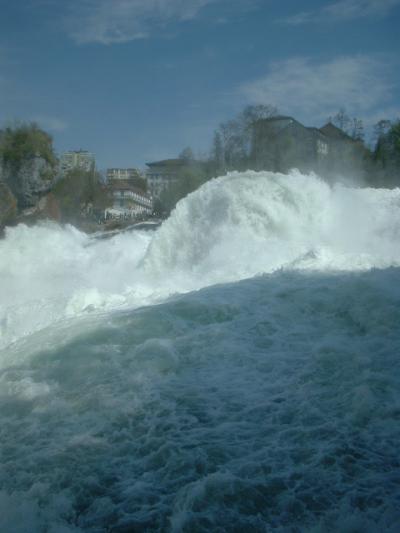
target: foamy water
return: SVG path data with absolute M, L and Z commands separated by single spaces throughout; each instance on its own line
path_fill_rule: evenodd
M 400 190 L 355 189 L 338 186 L 333 189 L 315 176 L 304 176 L 294 171 L 290 176 L 268 173 L 234 173 L 210 182 L 178 204 L 173 214 L 156 233 L 142 232 L 119 234 L 108 240 L 95 240 L 71 227 L 62 228 L 48 223 L 31 229 L 22 225 L 7 230 L 6 239 L 0 242 L 0 347 L 60 320 L 85 314 L 119 308 L 131 308 L 162 301 L 168 296 L 195 290 L 218 283 L 232 282 L 281 269 L 338 270 L 360 270 L 400 265 Z
M 247 173 L 216 179 L 181 202 L 168 221 L 155 233 L 138 232 L 117 235 L 108 240 L 95 240 L 70 227 L 51 226 L 11 228 L 0 245 L 1 342 L 0 359 L 0 532 L 47 533 L 166 531 L 398 532 L 400 521 L 400 378 L 399 357 L 400 335 L 400 191 L 331 188 L 314 176 Z

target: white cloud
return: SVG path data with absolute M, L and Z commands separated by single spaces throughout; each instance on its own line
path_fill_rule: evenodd
M 152 32 L 172 21 L 186 21 L 195 17 L 205 6 L 219 0 L 82 0 L 73 2 L 67 24 L 69 34 L 76 43 L 94 43 L 109 44 L 126 42 L 147 37 Z
M 284 20 L 284 22 L 294 25 L 298 25 L 306 23 L 319 22 L 335 22 L 367 17 L 379 17 L 387 15 L 391 10 L 400 5 L 400 0 L 338 0 L 318 10 L 301 12 Z
M 281 112 L 291 114 L 302 119 L 320 121 L 337 112 L 340 107 L 345 107 L 350 114 L 366 119 L 386 109 L 390 109 L 394 88 L 390 78 L 389 61 L 384 62 L 368 56 L 358 55 L 359 56 L 340 57 L 324 63 L 317 63 L 307 58 L 294 58 L 281 62 L 271 64 L 267 74 L 261 78 L 242 85 L 239 89 L 239 94 L 250 102 L 276 105 Z

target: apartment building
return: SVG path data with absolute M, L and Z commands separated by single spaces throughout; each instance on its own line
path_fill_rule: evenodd
M 81 150 L 75 151 L 69 151 L 65 152 L 61 155 L 60 162 L 60 166 L 61 174 L 64 175 L 69 171 L 78 168 L 87 171 L 94 171 L 95 167 L 95 155 L 89 151 Z

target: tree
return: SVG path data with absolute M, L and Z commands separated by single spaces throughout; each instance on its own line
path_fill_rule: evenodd
M 62 219 L 66 222 L 76 223 L 82 217 L 82 213 L 90 208 L 101 210 L 108 206 L 111 202 L 107 192 L 101 181 L 101 176 L 96 172 L 88 171 L 78 168 L 74 168 L 68 172 L 56 185 L 53 190 L 55 196 L 59 203 Z
M 379 135 L 376 144 L 374 154 L 374 159 L 380 170 L 380 184 L 387 187 L 399 186 L 400 162 L 400 120 L 393 123 L 389 121 L 380 121 L 376 126 L 376 130 Z
M 388 133 L 389 137 L 389 141 L 394 155 L 396 158 L 400 158 L 400 120 L 397 121 L 397 122 L 392 125 Z
M 2 133 L 0 140 L 0 158 L 4 166 L 9 166 L 14 170 L 18 170 L 25 160 L 36 157 L 40 157 L 46 161 L 53 169 L 56 165 L 57 161 L 53 150 L 52 137 L 47 133 L 39 128 L 36 123 L 23 123 L 12 127 L 7 127 Z
M 382 119 L 376 123 L 373 128 L 374 133 L 373 136 L 376 143 L 380 140 L 379 139 L 388 133 L 392 125 L 391 121 L 386 119 Z
M 387 129 L 388 125 L 387 123 L 383 124 L 379 124 L 382 132 L 384 127 L 386 129 L 386 133 L 380 133 L 375 151 L 376 154 L 380 152 L 384 152 L 385 157 L 389 160 L 400 162 L 400 119 L 394 123 L 390 123 L 390 127 L 391 128 Z
M 225 168 L 225 163 L 224 150 L 222 138 L 220 132 L 216 130 L 214 133 L 214 135 L 211 153 L 211 160 L 214 165 L 215 171 L 218 172 Z
M 346 133 L 349 133 L 349 130 L 351 126 L 351 119 L 347 114 L 344 108 L 341 108 L 336 115 L 329 117 L 328 121 L 335 125 L 336 126 Z
M 259 105 L 249 105 L 245 108 L 241 114 L 242 119 L 244 123 L 245 129 L 251 127 L 257 120 L 270 118 L 278 114 L 278 110 L 275 106 L 269 105 L 257 104 Z
M 170 185 L 167 189 L 162 192 L 160 196 L 160 201 L 163 209 L 158 208 L 159 210 L 169 212 L 174 208 L 178 201 L 179 201 L 198 188 L 207 181 L 208 175 L 203 164 L 195 163 L 193 164 L 188 164 L 179 171 L 176 181 Z
M 227 170 L 237 169 L 237 170 L 241 169 L 241 163 L 246 159 L 246 136 L 240 121 L 236 119 L 232 119 L 220 125 L 219 129 L 224 149 L 224 159 Z
M 358 118 L 354 117 L 351 122 L 351 137 L 355 140 L 363 142 L 365 137 L 363 122 L 361 119 L 356 119 Z
M 221 123 L 217 131 L 218 137 L 215 134 L 212 153 L 213 157 L 220 156 L 226 170 L 243 170 L 249 164 L 250 152 L 254 123 L 259 120 L 268 118 L 277 115 L 277 109 L 272 105 L 249 105 L 233 119 Z M 215 166 L 218 166 L 218 161 L 214 159 Z
M 341 108 L 336 115 L 329 117 L 328 121 L 330 122 L 339 128 L 345 133 L 351 137 L 355 140 L 363 142 L 365 137 L 363 121 L 356 117 L 351 118 L 346 112 L 344 108 Z
M 178 158 L 188 162 L 190 161 L 193 161 L 195 159 L 194 156 L 192 149 L 189 147 L 185 147 L 179 155 Z

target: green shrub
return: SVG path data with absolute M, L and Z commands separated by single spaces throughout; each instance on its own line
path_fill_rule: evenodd
M 57 183 L 53 189 L 53 193 L 58 201 L 60 208 L 63 221 L 73 222 L 77 220 L 81 215 L 83 209 L 91 204 L 94 209 L 103 209 L 110 204 L 110 199 L 100 179 L 100 175 L 96 172 L 76 168 L 71 170 Z
M 57 160 L 54 154 L 52 142 L 52 137 L 47 133 L 39 128 L 37 124 L 33 123 L 25 123 L 12 127 L 8 127 L 2 131 L 0 138 L 0 159 L 4 166 L 9 166 L 14 170 L 18 170 L 25 161 L 34 157 L 41 157 L 52 167 L 56 166 Z

